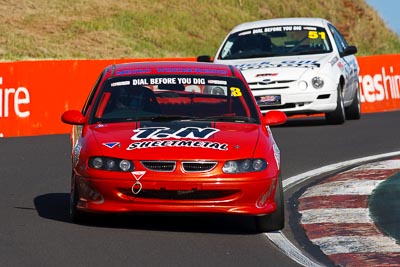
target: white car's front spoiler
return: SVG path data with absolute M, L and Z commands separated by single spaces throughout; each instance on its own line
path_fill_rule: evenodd
M 262 96 L 266 96 L 279 95 L 281 100 L 281 104 L 277 105 L 273 104 L 260 104 L 259 106 L 262 112 L 265 113 L 269 110 L 273 109 L 277 109 L 283 111 L 287 114 L 291 115 L 298 114 L 310 114 L 330 112 L 335 110 L 337 105 L 337 90 L 323 91 L 314 90 L 314 92 L 307 93 L 303 92 L 299 93 L 291 93 L 286 90 L 258 90 L 252 92 L 257 100 Z

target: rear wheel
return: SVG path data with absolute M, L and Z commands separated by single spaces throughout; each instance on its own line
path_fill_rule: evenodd
M 282 230 L 284 227 L 285 222 L 284 205 L 284 201 L 282 181 L 281 177 L 279 177 L 277 182 L 277 186 L 275 194 L 274 200 L 277 206 L 277 208 L 275 212 L 271 214 L 260 216 L 255 216 L 255 222 L 256 228 L 258 232 L 266 232 Z
M 361 89 L 357 88 L 352 102 L 350 106 L 345 109 L 346 119 L 352 120 L 356 120 L 360 119 L 361 115 L 360 95 L 360 90 Z
M 343 98 L 341 85 L 339 83 L 337 90 L 337 106 L 335 110 L 331 112 L 325 113 L 325 117 L 327 122 L 330 124 L 342 124 L 346 121 L 345 120 L 344 101 Z

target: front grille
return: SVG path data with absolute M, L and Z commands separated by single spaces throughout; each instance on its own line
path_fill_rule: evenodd
M 187 172 L 204 172 L 212 170 L 217 164 L 217 162 L 183 162 L 182 165 L 184 171 Z
M 249 82 L 248 85 L 250 86 L 251 90 L 262 90 L 281 89 L 286 89 L 290 88 L 290 84 L 294 82 L 296 80 L 279 80 L 280 81 L 261 82 L 263 81 L 257 82 Z
M 271 110 L 282 109 L 282 110 L 291 108 L 295 108 L 296 106 L 296 104 L 290 103 L 288 104 L 283 105 L 267 106 L 263 106 L 259 108 L 263 111 L 266 110 Z
M 167 172 L 172 172 L 175 170 L 176 166 L 176 162 L 174 161 L 141 161 L 141 163 L 146 169 L 154 171 Z
M 172 200 L 198 200 L 217 199 L 226 198 L 234 195 L 240 192 L 239 190 L 199 190 L 195 189 L 189 190 L 164 190 L 166 189 L 158 190 L 147 190 L 143 189 L 136 195 L 133 194 L 130 188 L 126 189 L 119 188 L 119 191 L 124 194 L 131 197 L 147 199 Z

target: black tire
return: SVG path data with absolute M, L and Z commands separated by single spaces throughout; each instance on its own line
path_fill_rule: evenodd
M 89 216 L 86 212 L 80 211 L 77 207 L 79 196 L 78 189 L 76 183 L 73 183 L 73 186 L 71 186 L 69 211 L 70 221 L 73 223 L 83 223 L 88 221 L 89 220 Z
M 325 117 L 327 122 L 330 124 L 343 124 L 345 121 L 344 101 L 343 98 L 341 85 L 339 83 L 337 90 L 337 106 L 335 110 L 331 112 L 325 113 Z
M 356 91 L 352 102 L 350 106 L 346 108 L 345 107 L 345 111 L 346 119 L 351 120 L 357 120 L 361 118 L 361 103 L 360 99 L 361 99 L 360 95 L 360 91 L 359 86 Z
M 259 216 L 254 216 L 256 229 L 259 232 L 266 232 L 282 230 L 284 228 L 285 222 L 284 203 L 284 199 L 282 181 L 281 177 L 279 177 L 277 182 L 277 186 L 275 194 L 274 201 L 276 202 L 277 208 L 275 212 L 271 214 Z

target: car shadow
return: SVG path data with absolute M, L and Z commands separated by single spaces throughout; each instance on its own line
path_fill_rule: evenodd
M 34 198 L 34 204 L 39 216 L 43 218 L 64 222 L 69 222 L 69 193 L 51 193 L 49 194 L 42 195 Z
M 294 118 L 288 117 L 287 121 L 283 124 L 278 126 L 273 126 L 276 127 L 282 128 L 289 127 L 295 127 L 314 126 L 323 126 L 330 125 L 326 120 L 324 117 L 318 116 L 313 116 L 309 117 L 298 117 Z
M 86 222 L 79 224 L 90 227 L 113 228 L 155 231 L 183 232 L 226 234 L 243 235 L 258 234 L 255 228 L 253 217 L 247 216 L 221 215 L 207 214 L 160 214 L 136 213 L 134 214 L 92 214 Z M 43 218 L 72 224 L 69 218 L 69 193 L 51 193 L 38 196 L 33 201 L 39 216 Z

